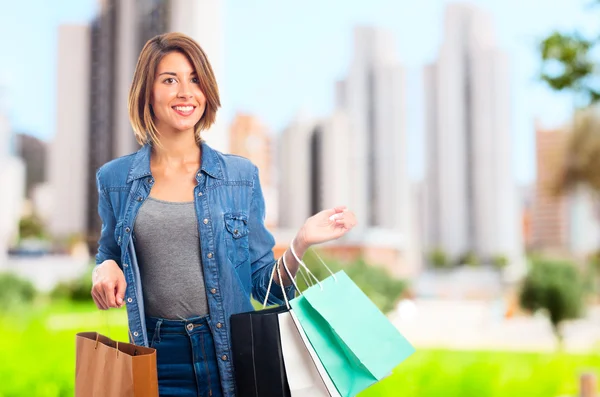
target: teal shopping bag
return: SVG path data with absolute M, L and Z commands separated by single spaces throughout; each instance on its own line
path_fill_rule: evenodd
M 389 321 L 383 314 L 342 270 L 324 280 L 318 285 L 313 285 L 290 303 L 306 335 L 342 397 L 352 397 L 390 374 L 392 370 L 414 352 L 414 348 Z

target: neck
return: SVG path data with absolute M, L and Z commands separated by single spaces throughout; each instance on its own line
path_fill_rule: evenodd
M 171 164 L 198 163 L 200 159 L 200 148 L 195 139 L 194 130 L 183 132 L 175 134 L 159 134 L 160 145 L 153 145 L 152 150 L 153 154 L 155 155 L 153 160 L 157 164 Z

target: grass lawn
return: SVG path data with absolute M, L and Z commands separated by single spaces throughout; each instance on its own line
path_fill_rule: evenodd
M 394 371 L 393 375 L 362 393 L 359 397 L 389 396 L 418 397 L 487 397 L 503 396 L 520 397 L 543 397 L 576 396 L 578 376 L 583 370 L 591 370 L 600 376 L 600 354 L 581 355 L 432 350 L 419 349 L 416 353 Z M 44 397 L 73 396 L 75 349 L 75 333 L 82 331 L 97 331 L 123 341 L 127 340 L 126 314 L 124 309 L 100 312 L 91 304 L 64 303 L 40 307 L 0 317 L 0 397 Z

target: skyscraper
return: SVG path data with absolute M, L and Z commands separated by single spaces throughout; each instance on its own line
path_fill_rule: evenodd
M 437 61 L 425 69 L 427 144 L 427 221 L 426 244 L 429 249 L 441 248 L 454 259 L 470 251 L 485 259 L 498 255 L 504 255 L 515 261 L 520 259 L 522 252 L 516 191 L 511 164 L 508 56 L 495 45 L 491 17 L 474 6 L 466 4 L 452 4 L 446 8 L 444 38 Z
M 57 99 L 56 133 L 50 145 L 48 161 L 49 174 L 48 179 L 51 186 L 53 199 L 53 211 L 48 226 L 54 236 L 60 238 L 83 233 L 86 229 L 87 224 L 85 216 L 87 194 L 89 149 L 88 134 L 89 129 L 90 93 L 89 87 L 90 75 L 90 39 L 88 26 L 64 25 L 59 27 L 58 36 Z
M 279 227 L 297 230 L 307 218 L 324 209 L 349 203 L 358 192 L 351 188 L 351 183 L 354 179 L 349 171 L 351 160 L 349 149 L 348 135 L 351 127 L 344 112 L 336 112 L 329 117 L 320 119 L 315 119 L 301 115 L 297 116 L 281 135 L 278 149 L 279 193 Z
M 11 237 L 15 236 L 18 231 L 18 226 L 22 208 L 22 204 L 25 193 L 25 170 L 24 163 L 18 158 L 12 155 L 10 148 L 11 132 L 10 123 L 4 113 L 4 110 L 0 103 L 0 184 L 3 188 L 0 198 L 0 271 L 6 264 L 8 248 Z
M 37 185 L 46 181 L 47 143 L 31 135 L 25 134 L 17 134 L 15 143 L 17 155 L 22 158 L 26 166 L 26 193 L 27 197 L 31 197 L 32 191 Z
M 411 211 L 404 125 L 404 72 L 395 58 L 394 40 L 390 32 L 370 27 L 357 27 L 354 32 L 354 54 L 348 75 L 345 80 L 338 82 L 336 95 L 338 108 L 347 114 L 351 128 L 344 139 L 349 142 L 350 164 L 347 172 L 352 176 L 353 192 L 350 204 L 355 210 L 361 228 L 379 228 L 398 231 L 404 234 L 410 234 L 410 217 Z

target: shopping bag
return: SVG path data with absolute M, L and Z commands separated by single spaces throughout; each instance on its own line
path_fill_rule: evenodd
M 293 311 L 293 309 L 279 315 L 279 320 L 281 340 L 284 360 L 290 389 L 292 397 L 338 397 L 340 396 L 336 388 L 322 364 L 300 325 L 298 320 Z
M 294 316 L 286 296 L 284 305 L 264 310 L 276 270 L 281 278 L 279 265 L 275 264 L 262 310 L 231 315 L 231 337 L 234 369 L 238 395 L 246 397 L 340 397 L 336 389 Z
M 115 341 L 107 337 L 94 332 L 84 332 L 76 334 L 76 360 L 75 397 L 158 397 L 158 383 L 156 357 L 155 349 Z
M 303 291 L 301 295 L 289 302 L 306 335 L 341 396 L 346 397 L 354 396 L 368 387 L 389 375 L 393 369 L 414 352 L 414 348 L 389 321 L 383 314 L 342 270 Z
M 285 370 L 279 332 L 278 314 L 288 309 L 284 306 L 264 310 L 235 314 L 230 317 L 232 352 L 237 391 L 240 396 L 249 397 L 291 397 Z

